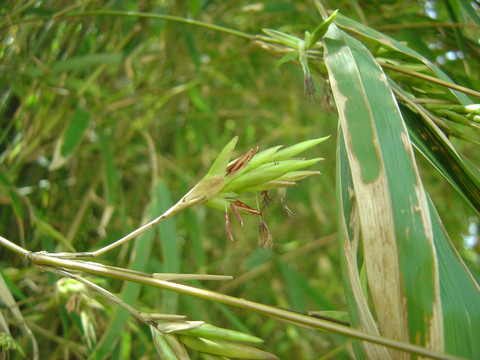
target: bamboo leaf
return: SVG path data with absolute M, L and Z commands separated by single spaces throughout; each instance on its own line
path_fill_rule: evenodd
M 105 64 L 114 65 L 119 64 L 122 60 L 122 54 L 102 53 L 96 54 L 91 54 L 83 56 L 79 56 L 68 59 L 61 61 L 56 62 L 52 65 L 50 70 L 55 73 L 59 73 L 67 71 L 77 71 L 86 69 Z M 28 70 L 28 74 L 34 77 L 40 76 L 45 72 L 44 69 L 36 67 L 30 70 Z
M 305 294 L 304 287 L 306 283 L 305 281 L 301 281 L 303 278 L 286 264 L 280 260 L 273 258 L 280 271 L 284 279 L 287 291 L 288 298 L 290 307 L 298 311 L 306 311 Z
M 433 124 L 428 124 L 426 119 L 425 119 L 405 106 L 401 106 L 403 116 L 408 127 L 411 140 L 416 147 L 433 166 L 441 173 L 454 189 L 475 212 L 480 215 L 480 181 L 475 166 L 469 167 L 465 158 L 457 152 L 446 136 Z
M 463 7 L 466 15 L 467 13 L 477 25 L 480 25 L 480 17 L 477 10 L 472 2 L 465 0 L 459 0 L 459 4 Z
M 358 256 L 359 238 L 359 225 L 358 210 L 355 198 L 352 193 L 353 185 L 352 174 L 348 159 L 342 128 L 339 123 L 339 132 L 337 148 L 337 172 L 336 176 L 337 182 L 337 202 L 339 210 L 337 215 L 339 227 L 340 259 L 343 273 L 344 285 L 344 290 L 348 305 L 351 324 L 354 328 L 360 328 L 369 333 L 380 335 L 379 331 L 372 313 L 369 308 L 368 302 L 364 292 L 362 282 L 359 271 Z M 387 349 L 367 342 L 361 343 L 354 340 L 354 348 L 357 359 L 377 358 L 378 359 L 390 359 L 391 357 Z
M 53 157 L 49 169 L 53 170 L 57 169 L 66 164 L 70 155 L 72 154 L 82 138 L 87 127 L 90 117 L 90 113 L 81 109 L 77 109 L 70 120 L 63 135 L 58 139 Z
M 91 356 L 93 358 L 104 358 L 113 351 L 118 341 L 126 323 L 131 316 L 125 309 L 118 307 L 112 317 L 107 328 Z M 146 269 L 148 265 L 147 260 L 151 255 L 154 238 L 154 231 L 147 231 L 140 236 L 138 241 L 136 242 L 132 251 L 134 255 L 131 260 L 130 268 L 134 269 L 138 271 L 142 271 Z M 140 293 L 141 285 L 133 282 L 127 282 L 124 287 L 122 293 L 122 300 L 128 304 L 134 304 Z M 160 212 L 157 194 L 159 189 L 152 187 L 152 200 L 145 210 L 145 218 L 156 218 Z
M 109 205 L 113 205 L 116 203 L 117 185 L 118 181 L 112 152 L 111 149 L 111 141 L 110 137 L 103 135 L 101 138 L 101 148 L 103 153 L 105 165 L 105 172 L 107 192 L 107 197 Z
M 325 60 L 339 115 L 345 149 L 352 176 L 353 187 L 349 196 L 354 196 L 358 210 L 358 229 L 352 235 L 361 236 L 369 288 L 381 335 L 413 343 L 443 352 L 443 327 L 437 261 L 434 248 L 428 206 L 416 166 L 406 128 L 396 101 L 381 68 L 367 49 L 359 42 L 332 25 L 325 41 Z M 406 354 L 390 351 L 393 358 L 404 358 Z M 341 188 L 348 185 L 339 180 Z
M 471 359 L 476 359 L 480 358 L 480 349 L 478 345 L 478 334 L 480 334 L 480 288 L 456 251 L 447 234 L 436 211 L 432 201 L 428 198 L 434 233 L 435 245 L 439 260 L 440 281 L 443 316 L 445 336 L 445 352 Z
M 180 273 L 180 250 L 174 218 L 169 218 L 156 228 L 160 237 L 162 249 L 164 266 L 163 271 L 167 273 Z M 165 181 L 159 181 L 157 196 L 158 204 L 161 213 L 169 208 L 172 202 L 168 186 Z M 166 313 L 170 313 L 174 314 L 177 310 L 178 294 L 170 292 L 164 292 L 162 296 L 164 307 L 162 311 Z
M 63 136 L 63 144 L 61 148 L 61 155 L 65 157 L 69 156 L 73 151 L 80 141 L 83 134 L 86 129 L 88 122 L 90 119 L 90 114 L 82 109 L 77 109 L 69 123 L 67 128 Z
M 20 220 L 23 220 L 24 215 L 23 214 L 21 199 L 9 178 L 8 171 L 0 171 L 0 189 L 3 193 L 7 193 L 9 197 L 12 204 L 13 210 Z

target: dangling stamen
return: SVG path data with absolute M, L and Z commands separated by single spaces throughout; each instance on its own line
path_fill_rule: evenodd
M 276 200 L 270 197 L 269 194 L 269 190 L 265 190 L 260 193 L 263 195 L 263 201 L 265 209 L 265 217 L 267 218 L 269 215 L 268 202 L 271 201 L 276 202 Z
M 290 210 L 286 204 L 285 199 L 284 201 L 285 195 L 285 193 L 280 200 L 280 201 L 284 210 L 290 218 L 297 218 L 298 216 Z
M 247 213 L 251 215 L 257 215 L 261 216 L 262 214 L 263 213 L 253 208 L 238 200 L 234 200 L 233 204 L 237 209 L 243 212 Z
M 259 225 L 258 246 L 263 249 L 269 248 L 270 251 L 273 245 L 273 238 L 271 234 L 265 221 L 264 222 L 262 218 L 260 218 Z
M 230 224 L 229 214 L 227 209 L 225 209 L 225 221 L 227 233 L 231 241 L 234 241 L 231 231 Z
M 234 204 L 232 203 L 230 203 L 230 207 L 233 212 L 236 216 L 238 220 L 241 225 L 242 227 L 243 225 L 243 220 L 241 216 L 237 210 Z

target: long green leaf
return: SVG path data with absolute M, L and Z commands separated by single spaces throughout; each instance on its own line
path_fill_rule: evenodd
M 101 53 L 99 54 L 91 54 L 84 56 L 79 56 L 62 61 L 58 61 L 51 66 L 50 70 L 55 73 L 59 73 L 67 71 L 76 71 L 85 69 L 93 67 L 104 64 L 115 65 L 119 64 L 122 59 L 122 54 Z M 37 67 L 27 71 L 31 76 L 36 77 L 42 75 L 45 71 L 42 69 Z
M 467 159 L 463 158 L 454 148 L 450 142 L 437 127 L 427 123 L 425 119 L 405 106 L 401 106 L 403 116 L 408 127 L 411 140 L 416 147 L 433 166 L 442 174 L 455 190 L 464 200 L 468 204 L 480 215 L 480 181 L 473 168 L 466 164 Z
M 162 223 L 157 229 L 161 242 L 163 252 L 164 272 L 169 273 L 180 273 L 180 248 L 178 242 L 178 238 L 176 230 L 174 218 L 169 218 Z M 158 183 L 158 200 L 160 212 L 158 213 L 162 213 L 168 209 L 171 205 L 172 201 L 167 183 L 163 180 Z M 163 311 L 174 314 L 177 310 L 178 294 L 170 292 L 163 292 L 162 297 L 164 307 Z
M 381 68 L 367 49 L 358 41 L 332 26 L 325 40 L 325 59 L 338 111 L 348 161 L 352 175 L 353 189 L 348 189 L 355 198 L 358 215 L 358 228 L 352 235 L 361 235 L 369 289 L 374 306 L 380 334 L 406 342 L 410 342 L 443 352 L 443 329 L 437 261 L 434 248 L 428 206 L 416 166 L 408 134 L 396 101 Z M 390 350 L 391 357 L 404 358 L 404 354 Z M 340 181 L 340 187 L 349 186 Z
M 20 220 L 23 220 L 24 216 L 22 206 L 21 199 L 9 178 L 9 174 L 3 167 L 0 171 L 0 190 L 4 193 L 8 194 L 12 205 L 13 210 Z
M 480 25 L 480 17 L 478 13 L 478 11 L 472 2 L 465 0 L 459 0 L 459 4 L 460 4 L 467 15 L 471 17 L 474 22 L 478 25 Z
M 100 138 L 101 146 L 105 164 L 105 172 L 108 204 L 115 205 L 116 201 L 117 187 L 118 180 L 114 163 L 114 159 L 111 148 L 111 138 L 103 134 Z
M 90 113 L 86 111 L 81 109 L 77 109 L 73 115 L 63 136 L 63 143 L 61 149 L 61 156 L 65 157 L 69 156 L 73 151 L 80 141 L 82 137 L 90 119 Z

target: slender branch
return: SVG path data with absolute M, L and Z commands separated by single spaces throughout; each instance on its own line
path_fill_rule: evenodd
M 69 252 L 53 253 L 49 255 L 64 258 L 80 258 L 78 257 L 86 258 L 91 257 L 95 258 L 137 237 L 169 217 L 189 207 L 204 201 L 203 197 L 194 198 L 190 200 L 186 200 L 187 194 L 180 201 L 158 217 L 146 224 L 140 227 L 118 240 L 104 247 L 92 252 Z
M 409 29 L 432 28 L 468 28 L 479 29 L 480 25 L 476 24 L 452 23 L 439 23 L 431 22 L 429 23 L 407 23 L 399 24 L 379 25 L 375 25 L 374 28 L 379 31 L 399 30 L 404 29 Z
M 89 11 L 62 15 L 62 17 L 77 17 L 101 15 L 118 16 L 133 17 L 154 19 L 172 21 L 191 25 L 229 34 L 232 35 L 248 39 L 252 39 L 252 35 L 236 30 L 213 24 L 208 23 L 198 20 L 175 16 L 162 14 L 155 14 L 142 12 L 130 11 L 102 10 L 98 10 L 96 11 Z
M 20 246 L 12 242 L 1 236 L 0 237 L 0 243 L 8 249 L 22 256 L 27 256 L 30 252 L 26 250 Z
M 208 23 L 198 20 L 163 14 L 157 14 L 133 11 L 103 10 L 98 10 L 79 12 L 65 13 L 65 9 L 54 15 L 53 15 L 53 19 L 59 19 L 77 17 L 85 17 L 101 15 L 143 18 L 171 21 L 181 23 L 187 24 L 212 30 L 232 35 L 250 40 L 252 40 L 253 36 L 247 33 L 218 25 Z M 26 23 L 31 23 L 51 21 L 52 20 L 52 16 L 46 17 L 30 18 L 25 21 L 9 21 L 0 23 L 0 28 L 6 27 L 12 25 Z
M 421 73 L 408 70 L 402 68 L 394 65 L 388 64 L 384 62 L 381 62 L 381 67 L 385 68 L 409 75 L 424 80 L 434 83 L 438 85 L 442 86 L 462 92 L 478 98 L 480 98 L 480 92 L 446 81 Z

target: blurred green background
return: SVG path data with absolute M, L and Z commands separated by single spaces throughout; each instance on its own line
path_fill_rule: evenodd
M 16 1 L 3 3 L 0 25 L 1 128 L 0 143 L 0 234 L 31 251 L 88 251 L 109 244 L 142 224 L 177 201 L 204 175 L 218 152 L 233 136 L 239 136 L 235 157 L 258 145 L 261 149 L 280 144 L 289 145 L 308 139 L 330 135 L 331 139 L 308 151 L 305 156 L 326 158 L 314 167 L 323 174 L 301 181 L 299 187 L 288 189 L 285 201 L 298 218 L 289 218 L 279 203 L 271 204 L 268 225 L 275 242 L 271 252 L 257 247 L 258 221 L 246 216 L 243 228 L 232 218 L 233 243 L 227 237 L 223 213 L 200 205 L 187 210 L 151 231 L 155 244 L 141 261 L 141 270 L 153 272 L 209 273 L 233 275 L 233 282 L 194 284 L 230 295 L 298 311 L 317 310 L 346 311 L 336 237 L 335 168 L 337 121 L 326 81 L 313 63 L 312 70 L 317 91 L 314 103 L 304 96 L 303 73 L 298 65 L 290 62 L 277 67 L 278 55 L 268 53 L 252 41 L 212 29 L 177 22 L 130 16 L 88 14 L 98 10 L 134 11 L 191 18 L 254 35 L 265 27 L 298 34 L 313 29 L 322 21 L 312 2 L 184 1 Z M 265 348 L 283 358 L 314 359 L 330 353 L 336 358 L 349 358 L 348 340 L 337 335 L 300 329 L 248 312 L 156 289 L 142 288 L 134 300 L 135 307 L 152 311 L 185 314 L 191 319 L 252 333 L 266 340 Z M 0 266 L 40 344 L 42 356 L 81 358 L 87 354 L 81 322 L 68 308 L 69 300 L 56 295 L 56 276 L 43 274 L 0 248 Z M 445 52 L 455 48 L 455 33 L 445 30 L 440 38 L 435 28 L 412 29 L 401 24 L 428 22 L 427 4 L 410 0 L 399 5 L 391 1 L 365 2 L 323 2 L 327 9 L 339 8 L 344 14 L 378 27 L 399 40 L 404 40 L 433 61 L 445 62 L 443 67 L 458 83 L 468 86 L 473 67 L 461 59 L 445 60 Z M 445 181 L 419 158 L 423 180 L 434 201 L 454 242 L 462 249 L 463 234 L 467 233 L 473 212 L 451 191 Z M 124 326 L 119 344 L 111 343 L 116 358 L 141 358 L 155 353 L 148 330 L 133 321 Z M 105 307 L 101 311 L 77 299 L 88 313 L 99 340 L 108 330 L 117 307 L 95 294 L 89 294 Z M 102 256 L 101 262 L 132 268 L 131 243 Z M 478 152 L 477 146 L 456 140 L 455 144 L 474 160 Z M 102 284 L 114 292 L 121 292 L 123 283 L 111 280 Z M 437 5 L 438 22 L 447 17 L 446 9 Z M 473 253 L 464 251 L 468 262 L 473 265 Z M 443 45 L 428 48 L 429 40 Z

